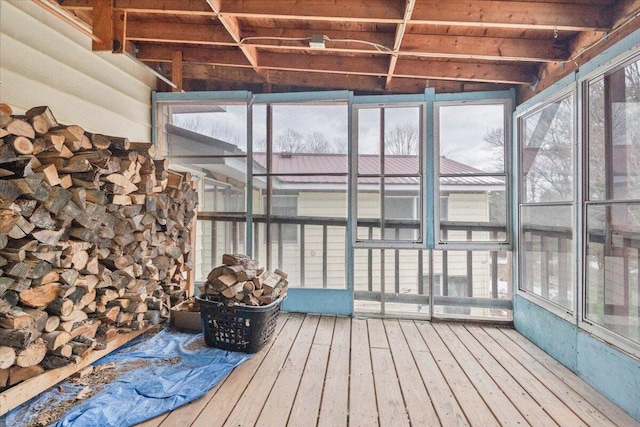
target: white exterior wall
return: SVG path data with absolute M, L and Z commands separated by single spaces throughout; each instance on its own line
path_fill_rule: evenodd
M 123 55 L 115 55 L 110 52 L 95 53 L 91 49 L 91 39 L 31 1 L 0 0 L 0 102 L 9 104 L 17 115 L 34 106 L 48 105 L 59 122 L 65 124 L 76 124 L 89 131 L 124 137 L 134 141 L 146 142 L 151 140 L 151 92 L 155 87 L 156 78 L 148 69 Z

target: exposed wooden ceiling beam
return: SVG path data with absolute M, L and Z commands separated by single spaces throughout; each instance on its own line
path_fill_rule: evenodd
M 313 34 L 320 34 L 325 36 L 329 39 L 326 43 L 327 46 L 335 46 L 347 49 L 351 47 L 356 50 L 369 50 L 376 51 L 376 49 L 372 44 L 383 46 L 386 50 L 391 51 L 393 46 L 394 38 L 394 33 L 376 32 L 349 31 L 330 29 L 309 29 L 287 28 L 261 28 L 253 30 L 251 28 L 243 29 L 242 35 L 244 43 L 261 46 L 301 47 L 308 49 L 309 45 L 308 41 Z M 367 44 L 363 42 L 372 43 Z
M 393 51 L 396 52 L 400 49 L 402 42 L 408 23 L 411 18 L 414 8 L 416 1 L 414 0 L 406 0 L 405 9 L 403 20 L 400 24 L 397 25 L 394 43 L 393 47 Z M 386 86 L 388 86 L 394 74 L 398 58 L 397 55 L 392 55 L 390 58 L 388 70 L 386 80 Z
M 215 12 L 202 0 L 114 0 L 114 11 L 126 10 L 132 13 L 152 13 L 174 15 L 186 14 L 191 15 L 212 16 L 216 16 Z M 94 0 L 59 0 L 60 6 L 69 10 L 88 10 L 92 9 Z
M 312 55 L 284 53 L 261 52 L 259 63 L 260 67 L 277 70 L 288 70 L 340 74 L 354 74 L 363 75 L 386 76 L 388 60 L 382 57 L 353 57 L 333 55 Z
M 492 82 L 508 84 L 532 84 L 535 79 L 534 66 L 526 63 L 518 64 L 494 64 L 462 62 L 401 59 L 397 62 L 394 77 L 416 78 L 433 80 L 438 79 L 471 82 Z
M 394 78 L 385 92 L 402 93 L 423 93 L 426 87 L 433 88 L 438 93 L 453 93 L 467 91 L 491 91 L 508 89 L 508 85 L 490 83 L 474 82 L 441 81 Z
M 419 79 L 463 81 L 468 82 L 493 82 L 509 84 L 532 84 L 535 79 L 532 65 L 524 63 L 520 65 L 502 64 L 483 64 L 463 62 L 415 60 L 401 58 L 396 67 L 395 76 L 399 77 Z M 275 53 L 260 53 L 260 67 L 273 70 L 304 71 L 315 73 L 334 74 L 347 74 L 381 76 L 386 76 L 387 72 L 386 62 L 383 58 L 330 56 L 320 55 L 302 55 Z
M 191 46 L 179 45 L 179 49 L 183 52 L 183 59 L 185 63 L 190 63 L 251 68 L 252 66 L 241 51 L 235 48 L 231 49 L 218 49 L 208 46 Z M 140 42 L 137 47 L 137 58 L 142 61 L 151 62 L 171 62 L 171 58 L 172 52 L 175 48 L 166 45 L 153 43 Z
M 265 83 L 264 78 L 256 73 L 253 69 L 245 68 L 237 68 L 218 66 L 212 66 L 200 64 L 183 64 L 182 77 L 185 80 L 216 80 L 263 84 Z M 167 76 L 171 76 L 172 72 L 172 63 L 167 63 L 145 62 L 145 64 Z
M 241 44 L 242 39 L 240 26 L 236 17 L 223 15 L 220 13 L 222 0 L 206 0 L 210 7 L 218 16 L 219 21 L 220 21 L 229 34 L 239 46 L 245 56 L 254 69 L 256 73 L 260 75 L 268 81 L 267 75 L 259 68 L 258 61 L 258 56 L 257 49 L 252 46 Z
M 485 83 L 423 80 L 398 78 L 393 79 L 389 87 L 385 87 L 386 79 L 382 77 L 367 76 L 345 75 L 337 80 L 333 74 L 322 75 L 291 71 L 269 70 L 270 82 L 275 85 L 341 89 L 348 87 L 352 90 L 381 93 L 389 92 L 398 93 L 422 93 L 426 87 L 433 87 L 438 92 L 457 92 L 466 87 L 471 87 L 475 90 L 493 90 L 506 89 L 508 85 L 501 85 Z
M 301 2 L 294 0 L 255 0 L 247 1 L 219 0 L 221 6 L 220 13 L 227 15 L 243 17 L 264 17 L 280 19 L 303 20 L 312 20 L 366 22 L 393 23 L 401 23 L 404 11 L 404 2 L 397 0 L 316 0 L 312 2 Z
M 625 0 L 616 4 L 611 13 L 613 17 L 613 30 L 606 34 L 587 32 L 580 33 L 573 39 L 570 45 L 570 57 L 568 61 L 562 62 L 542 64 L 538 70 L 539 83 L 534 86 L 524 86 L 519 92 L 519 102 L 525 101 L 541 91 L 551 86 L 560 79 L 577 69 L 585 63 L 597 56 L 601 51 L 615 44 L 633 32 L 640 30 L 640 0 Z
M 533 29 L 540 29 L 577 31 L 598 30 L 604 31 L 611 28 L 610 18 L 600 5 L 571 4 L 560 2 L 549 2 L 481 0 L 424 0 L 417 3 L 412 18 L 412 23 L 440 25 L 452 25 Z
M 568 55 L 562 44 L 553 40 L 533 40 L 510 38 L 409 34 L 405 34 L 398 55 L 406 55 L 432 57 L 492 60 L 553 62 L 566 60 Z M 243 39 L 239 38 L 237 26 L 230 23 L 229 17 L 221 17 L 233 30 L 235 35 L 231 35 L 220 25 L 165 23 L 161 25 L 149 22 L 129 21 L 127 25 L 127 39 L 153 42 L 182 43 L 240 46 L 253 66 L 257 67 L 255 48 L 264 48 L 299 50 L 309 50 L 308 42 L 287 40 L 288 36 L 278 40 L 253 36 Z M 362 33 L 358 41 L 335 40 L 326 42 L 326 51 L 365 53 L 391 54 L 391 50 L 385 50 L 369 44 L 375 33 Z M 283 32 L 283 34 L 293 34 L 299 32 Z
M 219 45 L 236 46 L 237 42 L 232 38 L 223 26 L 219 25 L 164 23 L 159 24 L 152 22 L 133 21 L 129 20 L 127 24 L 127 39 L 155 42 L 204 44 Z
M 553 40 L 548 41 L 511 38 L 483 37 L 453 36 L 405 34 L 399 54 L 411 54 L 428 57 L 463 58 L 471 59 L 548 62 L 562 61 L 568 59 L 568 53 L 561 43 L 557 43 Z

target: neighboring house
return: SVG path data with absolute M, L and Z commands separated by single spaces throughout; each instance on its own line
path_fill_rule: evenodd
M 301 269 L 304 269 L 304 286 L 323 287 L 323 256 L 329 266 L 325 281 L 328 287 L 341 288 L 346 286 L 345 243 L 348 210 L 347 181 L 348 159 L 346 154 L 303 153 L 274 153 L 271 162 L 271 171 L 280 175 L 272 178 L 271 214 L 276 217 L 319 219 L 321 224 L 323 218 L 340 219 L 339 225 L 305 225 L 303 230 L 296 224 L 271 225 L 271 254 L 273 267 L 279 266 L 290 275 L 291 286 L 300 285 Z M 245 155 L 236 145 L 167 124 L 169 158 L 174 166 L 184 167 L 201 176 L 201 211 L 244 213 L 246 157 L 235 157 Z M 503 181 L 493 177 L 454 177 L 442 179 L 440 186 L 439 216 L 441 220 L 468 222 L 489 222 L 489 192 L 504 190 Z M 235 250 L 243 251 L 244 223 L 217 222 L 214 240 L 211 222 L 201 222 L 197 278 L 203 278 L 218 261 L 222 253 Z M 415 178 L 385 178 L 385 215 L 386 219 L 417 220 L 421 214 L 419 203 L 419 181 Z M 361 178 L 358 184 L 358 220 L 380 218 L 379 178 Z M 267 162 L 266 153 L 253 153 L 253 212 L 256 218 L 266 214 L 266 177 L 260 175 L 266 172 Z M 466 296 L 467 260 L 465 251 L 448 251 L 449 296 Z M 474 253 L 473 270 L 473 296 L 489 297 L 490 257 L 488 252 Z M 417 293 L 418 271 L 417 250 L 402 250 L 403 264 L 400 274 L 400 292 Z M 385 155 L 385 173 L 392 175 L 417 169 L 417 156 Z M 355 249 L 355 274 L 356 290 L 367 288 L 369 249 Z M 477 174 L 478 170 L 442 156 L 439 161 L 442 174 Z M 266 263 L 266 229 L 263 223 L 254 228 L 254 254 L 262 263 Z M 359 155 L 359 173 L 366 175 L 377 172 L 379 155 Z M 393 267 L 395 250 L 387 250 L 385 254 L 387 291 L 393 288 L 395 271 Z M 437 251 L 434 264 L 434 294 L 441 294 L 442 253 Z M 374 250 L 372 255 L 374 291 L 380 289 L 380 250 Z M 403 241 L 417 238 L 417 231 L 406 229 L 398 231 L 386 230 L 385 237 L 397 237 Z M 358 227 L 357 236 L 380 238 L 380 228 L 372 229 L 371 235 L 366 227 Z M 428 284 L 428 270 L 425 265 L 423 273 Z M 215 240 L 216 251 L 211 251 Z M 304 266 L 299 262 L 304 255 Z M 206 155 L 211 158 L 194 157 Z

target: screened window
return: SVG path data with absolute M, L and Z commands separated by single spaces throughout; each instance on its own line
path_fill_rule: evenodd
M 574 187 L 573 179 L 574 163 L 574 140 L 575 118 L 573 110 L 574 96 L 570 94 L 549 103 L 519 118 L 520 206 L 520 289 L 540 297 L 569 311 L 574 310 L 574 233 L 573 209 Z
M 507 170 L 505 162 L 505 124 L 508 105 L 504 101 L 491 103 L 473 103 L 439 104 L 436 109 L 437 131 L 436 139 L 438 147 L 439 156 L 436 162 L 439 193 L 447 195 L 446 199 L 440 198 L 439 221 L 439 242 L 507 242 Z
M 346 284 L 347 189 L 348 163 L 348 104 L 344 101 L 311 101 L 296 103 L 257 103 L 252 104 L 253 136 L 253 204 L 254 258 L 269 268 L 278 268 L 288 273 L 290 287 L 311 287 L 344 288 Z
M 197 281 L 205 280 L 212 268 L 219 264 L 223 253 L 240 253 L 246 251 L 247 144 L 247 107 L 245 99 L 230 100 L 158 103 L 158 151 L 167 158 L 172 169 L 189 172 L 198 179 L 199 211 L 202 215 L 197 224 L 195 268 Z
M 356 239 L 360 242 L 394 242 L 399 245 L 423 242 L 423 222 L 422 217 L 423 189 L 423 105 L 376 107 L 358 106 L 354 115 L 356 123 L 356 171 L 356 210 L 357 224 Z
M 586 160 L 588 165 L 588 187 L 586 204 L 585 315 L 586 320 L 640 344 L 640 281 L 638 272 L 640 268 L 640 136 L 640 61 L 635 60 L 587 83 L 586 90 L 588 115 Z

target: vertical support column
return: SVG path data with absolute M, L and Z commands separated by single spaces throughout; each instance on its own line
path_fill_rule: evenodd
M 183 82 L 182 68 L 183 66 L 183 52 L 178 50 L 173 52 L 172 57 L 172 82 L 177 86 L 174 88 L 172 88 L 172 92 L 182 92 Z
M 328 282 L 327 278 L 328 272 L 328 228 L 326 224 L 323 227 L 323 257 L 322 264 L 323 288 L 327 288 Z
M 299 285 L 304 288 L 305 284 L 305 224 L 300 224 L 300 250 L 299 255 L 300 259 L 299 263 L 300 273 L 300 281 Z

